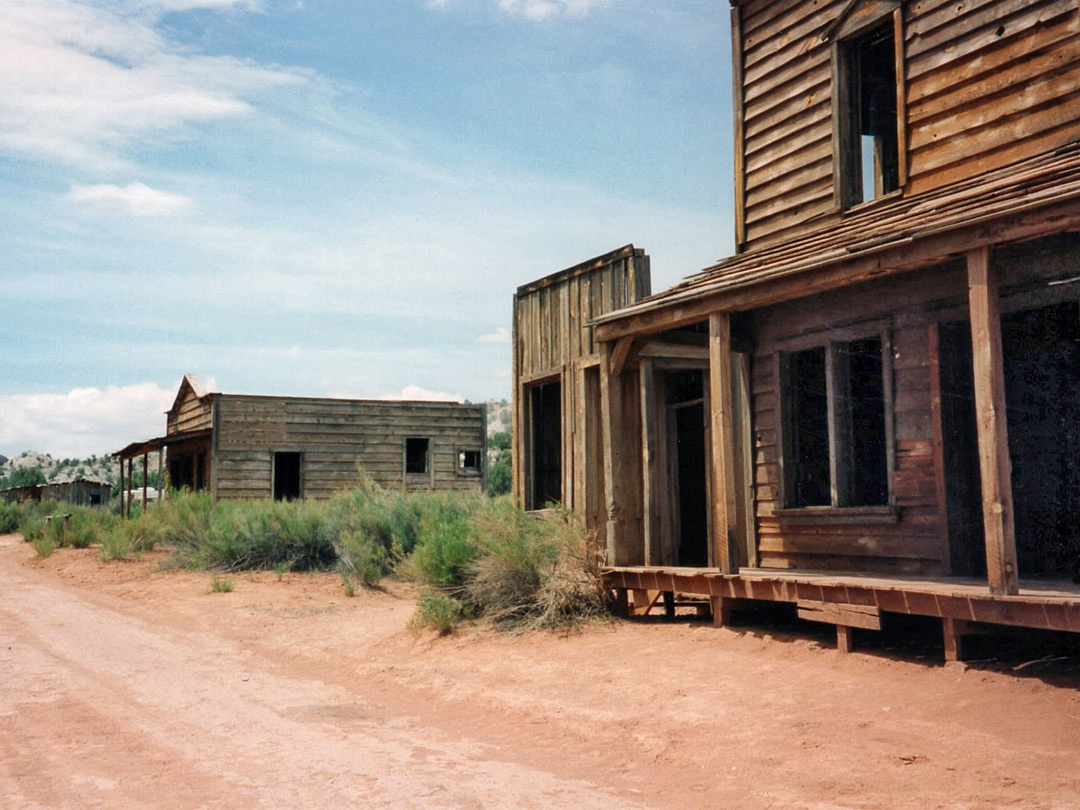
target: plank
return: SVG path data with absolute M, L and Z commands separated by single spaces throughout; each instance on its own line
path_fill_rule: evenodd
M 734 573 L 737 569 L 737 554 L 732 547 L 731 525 L 736 515 L 735 499 L 734 450 L 732 412 L 732 384 L 730 315 L 726 312 L 711 314 L 709 318 L 709 353 L 710 446 L 712 482 L 713 562 L 723 573 Z
M 802 600 L 798 600 L 797 605 L 798 618 L 806 620 L 834 624 L 873 630 L 881 630 L 881 612 L 879 608 L 871 606 Z
M 1000 301 L 996 275 L 990 265 L 990 248 L 984 247 L 967 253 L 978 439 L 988 577 L 991 593 L 1016 594 L 1019 590 L 1006 415 L 1000 315 Z

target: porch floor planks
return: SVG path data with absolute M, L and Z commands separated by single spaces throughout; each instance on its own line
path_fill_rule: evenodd
M 1013 595 L 993 595 L 985 582 L 975 579 L 932 579 L 914 576 L 871 576 L 831 572 L 741 568 L 737 574 L 723 574 L 718 569 L 663 566 L 621 566 L 603 569 L 611 588 L 648 588 L 704 596 L 791 602 L 810 600 L 829 603 L 872 606 L 884 611 L 979 622 L 1075 632 L 1080 632 L 1080 586 L 1064 581 L 1033 582 L 1021 581 L 1020 593 Z

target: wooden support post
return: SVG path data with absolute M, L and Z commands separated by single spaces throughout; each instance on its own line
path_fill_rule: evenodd
M 663 599 L 666 618 L 672 619 L 675 618 L 676 613 L 675 606 L 675 593 L 671 591 L 665 591 L 663 594 Z
M 625 618 L 630 615 L 629 594 L 627 588 L 615 588 L 615 611 L 618 616 Z
M 159 447 L 157 452 L 158 456 L 158 497 L 159 501 L 162 500 L 166 490 L 163 467 L 164 451 L 164 447 Z M 485 470 L 487 466 L 485 463 L 483 466 Z M 484 445 L 486 448 L 486 439 Z
M 945 617 L 941 620 L 943 625 L 944 657 L 946 662 L 958 662 L 963 660 L 963 638 L 968 622 L 961 620 Z
M 607 521 L 606 530 L 606 561 L 608 565 L 618 565 L 624 563 L 627 556 L 619 546 L 625 546 L 626 540 L 624 536 L 626 519 L 624 506 L 625 494 L 625 442 L 621 440 L 624 428 L 623 386 L 620 378 L 611 374 L 613 346 L 609 343 L 603 345 L 604 355 L 600 364 L 601 402 L 604 490 Z
M 837 648 L 839 653 L 847 654 L 853 651 L 853 628 L 846 625 L 836 625 L 837 639 Z
M 713 626 L 716 627 L 722 627 L 727 626 L 730 622 L 730 601 L 724 597 L 720 596 L 710 596 Z
M 148 495 L 148 453 L 143 453 L 143 476 L 142 501 L 142 509 L 144 513 L 147 507 Z
M 641 408 L 642 485 L 643 499 L 643 519 L 642 523 L 644 558 L 645 565 L 655 565 L 659 560 L 658 550 L 659 542 L 657 516 L 659 512 L 657 498 L 667 496 L 657 491 L 658 466 L 655 424 L 657 416 L 655 407 L 654 372 L 652 360 L 646 358 L 641 361 L 639 372 L 639 381 Z
M 633 336 L 624 336 L 618 340 L 612 353 L 610 361 L 610 372 L 612 376 L 617 377 L 621 375 L 626 362 L 628 360 L 633 343 Z
M 127 480 L 129 492 L 133 492 L 133 458 L 129 458 L 128 461 Z M 126 515 L 130 520 L 131 514 L 131 497 L 128 493 L 126 509 Z
M 124 458 L 119 458 L 119 484 L 120 506 L 120 514 L 122 518 L 124 514 L 124 494 L 125 490 L 124 471 Z
M 967 262 L 979 454 L 988 580 L 990 591 L 995 594 L 1017 594 L 1019 590 L 1010 461 L 1008 446 L 999 296 L 996 275 L 990 265 L 990 248 L 982 247 L 967 253 Z
M 730 315 L 726 312 L 711 314 L 709 320 L 709 387 L 712 489 L 712 554 L 714 565 L 724 573 L 736 573 L 738 556 L 732 546 L 730 527 L 736 515 L 734 484 L 734 454 L 732 417 Z

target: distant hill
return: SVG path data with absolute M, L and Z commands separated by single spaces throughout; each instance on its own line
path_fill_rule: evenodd
M 4 479 L 18 468 L 35 468 L 41 470 L 47 481 L 69 477 L 90 476 L 105 480 L 112 484 L 118 481 L 118 462 L 109 456 L 93 456 L 81 459 L 69 458 L 55 459 L 50 454 L 33 451 L 26 451 L 10 459 L 4 458 L 0 463 L 0 479 Z M 150 470 L 156 472 L 158 468 L 157 453 L 151 453 L 148 461 Z

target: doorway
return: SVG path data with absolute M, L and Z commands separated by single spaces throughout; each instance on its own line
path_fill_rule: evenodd
M 697 370 L 667 372 L 665 382 L 669 407 L 672 443 L 673 481 L 675 491 L 676 565 L 702 568 L 708 565 L 708 491 L 704 391 L 704 372 Z
M 528 491 L 528 509 L 540 509 L 553 502 L 561 503 L 563 499 L 562 491 L 561 386 L 558 380 L 533 387 L 529 391 L 529 406 L 531 457 L 530 462 L 531 484 Z
M 273 457 L 273 500 L 293 500 L 302 497 L 302 454 L 298 452 L 274 452 Z

